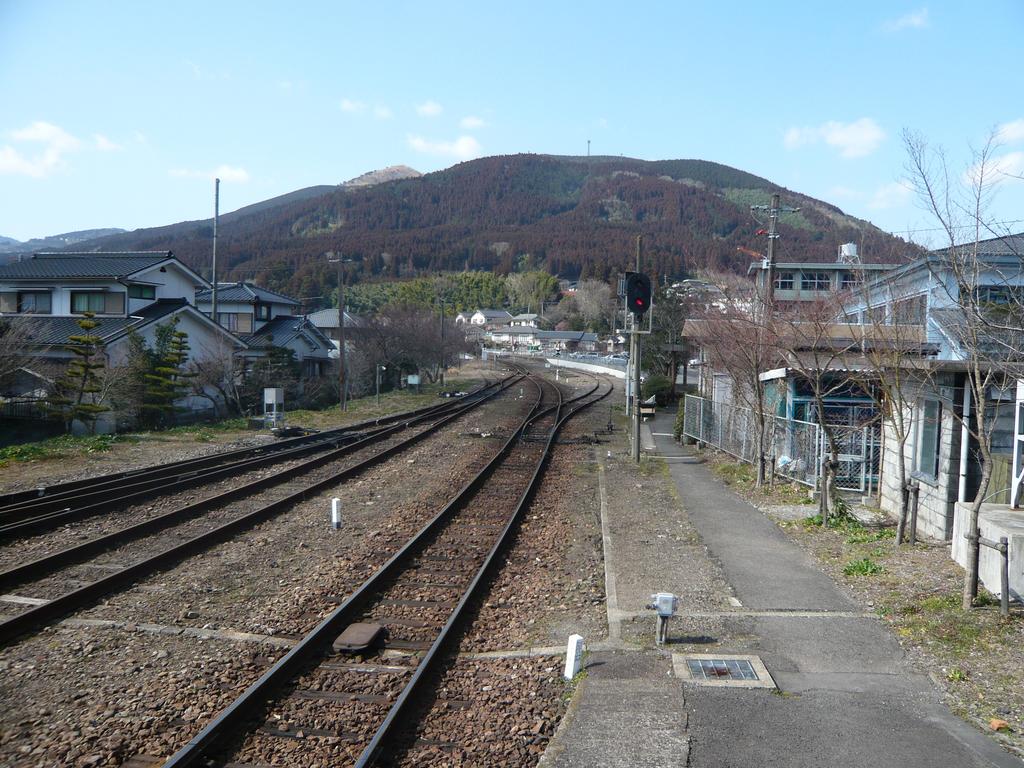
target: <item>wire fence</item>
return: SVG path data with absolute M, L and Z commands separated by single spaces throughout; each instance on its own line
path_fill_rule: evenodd
M 697 396 L 685 395 L 683 434 L 699 442 L 712 446 L 754 465 L 758 458 L 758 421 L 756 412 L 748 408 L 713 401 Z M 822 461 L 829 451 L 826 438 L 819 424 L 766 414 L 764 426 L 764 456 L 776 473 L 812 488 L 818 487 Z M 831 431 L 837 444 L 839 461 L 836 474 L 837 487 L 842 490 L 869 492 L 877 482 L 880 456 L 880 436 L 876 425 L 859 426 L 832 426 Z

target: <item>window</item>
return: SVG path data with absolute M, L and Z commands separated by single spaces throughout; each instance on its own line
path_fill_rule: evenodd
M 71 297 L 71 312 L 76 313 L 90 312 L 99 313 L 104 313 L 106 306 L 105 293 L 100 292 L 94 293 L 76 292 L 72 292 Z
M 830 276 L 828 272 L 803 272 L 801 275 L 801 289 L 805 291 L 828 291 L 831 287 Z
M 238 317 L 237 313 L 222 313 L 218 312 L 217 321 L 221 326 L 230 331 L 237 331 L 238 323 Z
M 938 477 L 940 446 L 941 416 L 941 405 L 938 400 L 926 399 L 919 402 L 918 406 L 919 418 L 917 429 L 917 441 L 915 463 L 915 470 L 922 475 L 934 479 Z
M 863 280 L 859 274 L 851 272 L 843 272 L 841 278 L 841 289 L 848 290 L 856 288 L 863 284 Z
M 926 300 L 924 296 L 919 296 L 896 302 L 893 306 L 893 314 L 894 324 L 919 324 L 924 322 L 926 310 Z
M 775 290 L 793 290 L 794 286 L 794 274 L 791 272 L 780 272 L 775 275 L 774 282 L 774 286 Z
M 17 311 L 21 313 L 46 314 L 51 313 L 51 294 L 47 291 L 33 291 L 31 292 L 18 292 L 18 300 Z
M 133 284 L 128 287 L 128 294 L 129 298 L 140 299 L 146 299 L 151 300 L 155 299 L 155 286 L 147 285 L 141 285 Z
M 255 318 L 258 320 L 270 320 L 270 305 L 268 304 L 257 303 L 255 306 Z

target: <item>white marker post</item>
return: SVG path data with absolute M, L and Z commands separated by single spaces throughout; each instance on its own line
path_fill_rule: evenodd
M 568 641 L 564 673 L 565 680 L 572 680 L 579 672 L 581 668 L 584 643 L 582 636 L 574 634 L 569 637 Z
M 331 509 L 331 526 L 333 530 L 339 530 L 341 527 L 341 502 L 340 498 L 332 498 Z

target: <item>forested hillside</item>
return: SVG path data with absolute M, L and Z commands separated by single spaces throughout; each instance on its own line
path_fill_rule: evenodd
M 637 233 L 645 234 L 645 265 L 652 274 L 677 278 L 706 269 L 745 270 L 752 257 L 736 249 L 764 250 L 765 237 L 755 233 L 766 224 L 752 217 L 749 206 L 768 203 L 772 192 L 781 191 L 784 203 L 803 210 L 780 218 L 779 260 L 833 261 L 839 243 L 856 242 L 865 261 L 904 260 L 914 248 L 833 206 L 778 187 L 764 179 L 719 164 L 696 160 L 643 161 L 626 158 L 517 155 L 476 159 L 439 172 L 362 188 L 332 187 L 325 193 L 281 198 L 222 217 L 217 246 L 222 279 L 249 279 L 297 296 L 315 296 L 335 285 L 334 269 L 323 256 L 330 250 L 359 261 L 350 267 L 351 279 L 404 278 L 440 271 L 484 270 L 505 273 L 524 266 L 544 268 L 563 277 L 605 278 L 632 263 Z M 168 249 L 207 275 L 213 226 L 210 220 L 177 224 L 100 239 L 88 244 L 98 249 Z

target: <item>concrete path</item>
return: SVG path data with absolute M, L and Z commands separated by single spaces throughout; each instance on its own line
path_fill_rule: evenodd
M 743 608 L 716 625 L 721 644 L 714 652 L 759 655 L 781 691 L 723 689 L 689 685 L 685 686 L 691 743 L 688 765 L 703 768 L 782 766 L 1022 766 L 1021 762 L 946 710 L 929 678 L 910 671 L 901 647 L 876 617 L 862 615 L 823 572 L 764 515 L 726 488 L 701 464 L 669 461 L 669 470 L 689 519 L 720 566 Z M 665 435 L 654 435 L 661 456 L 680 456 L 687 452 Z M 665 414 L 656 418 L 653 433 L 671 432 L 671 418 Z M 700 619 L 691 619 L 684 635 L 701 634 Z
M 600 457 L 601 515 L 605 554 L 609 638 L 590 639 L 587 671 L 564 721 L 540 763 L 542 768 L 658 768 L 672 766 L 734 768 L 846 766 L 932 768 L 1024 765 L 986 736 L 949 713 L 928 677 L 912 672 L 900 646 L 878 619 L 855 605 L 815 563 L 758 510 L 735 495 L 671 438 L 673 416 L 664 414 L 641 426 L 641 448 L 665 458 L 672 483 L 636 470 L 626 456 Z M 703 687 L 678 678 L 690 653 L 758 655 L 779 690 Z M 650 649 L 654 616 L 643 608 L 650 592 L 668 589 L 681 596 L 680 615 L 670 627 L 670 643 L 662 649 Z

